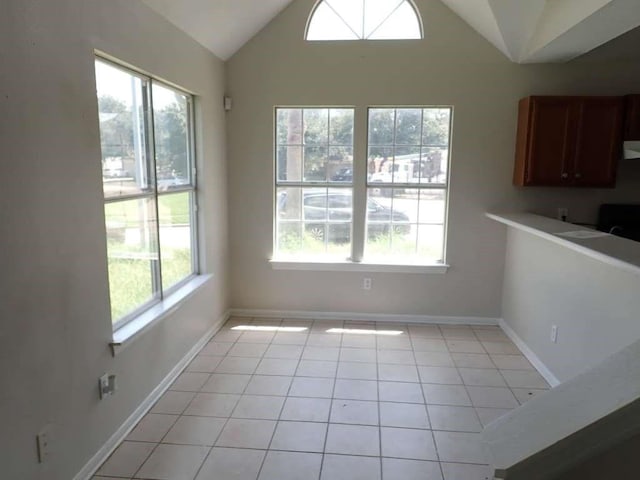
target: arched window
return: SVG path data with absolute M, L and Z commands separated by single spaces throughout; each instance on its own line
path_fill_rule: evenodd
M 321 0 L 316 5 L 309 18 L 306 33 L 306 40 L 330 40 L 419 39 L 423 38 L 422 29 L 422 23 L 418 12 L 411 0 Z

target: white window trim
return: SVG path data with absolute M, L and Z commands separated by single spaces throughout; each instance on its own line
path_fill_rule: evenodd
M 274 122 L 274 140 L 272 146 L 274 157 L 272 169 L 273 175 L 272 213 L 273 217 L 272 256 L 267 260 L 273 270 L 294 271 L 324 271 L 347 272 L 444 274 L 448 272 L 450 265 L 447 261 L 449 225 L 451 165 L 454 113 L 454 105 L 386 105 L 382 104 L 362 105 L 282 105 L 275 106 L 272 115 Z M 386 263 L 379 262 L 379 258 L 370 260 L 364 258 L 366 219 L 365 209 L 356 207 L 366 205 L 368 184 L 366 180 L 366 163 L 358 160 L 367 157 L 369 144 L 368 139 L 368 130 L 369 110 L 377 108 L 392 108 L 396 109 L 411 108 L 451 108 L 449 140 L 449 155 L 447 167 L 447 178 L 444 189 L 446 193 L 446 201 L 443 246 L 443 263 L 420 263 L 421 258 L 416 256 L 412 263 L 400 263 L 399 259 Z M 276 113 L 278 108 L 354 108 L 353 154 L 354 158 L 353 168 L 354 176 L 351 186 L 353 192 L 352 243 L 352 258 L 341 259 L 334 256 L 294 257 L 276 254 L 277 238 L 276 216 L 277 198 L 277 176 Z M 427 184 L 423 188 L 430 188 Z M 361 181 L 364 175 L 365 181 Z

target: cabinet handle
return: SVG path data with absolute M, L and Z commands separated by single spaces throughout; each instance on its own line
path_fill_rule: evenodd
M 562 173 L 561 176 L 562 179 L 567 179 L 569 175 L 567 174 L 569 173 Z
M 576 179 L 578 179 L 582 178 L 582 175 L 580 173 L 576 173 L 575 176 Z

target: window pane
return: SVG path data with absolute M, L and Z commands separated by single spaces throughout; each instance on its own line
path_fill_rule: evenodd
M 159 295 L 159 287 L 156 283 L 158 265 L 157 230 L 155 202 L 150 198 L 105 203 L 105 219 L 107 235 L 109 279 L 112 319 L 114 323 L 141 307 Z
M 420 25 L 414 8 L 405 0 L 394 13 L 390 15 L 379 28 L 366 38 L 373 39 L 418 39 L 422 38 Z M 369 3 L 374 0 L 368 0 Z
M 170 89 L 154 83 L 152 91 L 153 95 L 154 129 L 155 151 L 158 190 L 163 191 L 182 186 L 191 184 L 191 175 L 190 158 L 191 154 L 190 127 L 190 107 L 187 96 Z
M 395 145 L 420 145 L 421 141 L 422 125 L 422 109 L 398 109 L 396 113 L 396 132 Z
M 351 146 L 353 142 L 354 114 L 354 109 L 330 109 L 330 137 L 329 141 L 331 145 Z
M 424 109 L 423 128 L 423 135 L 422 144 L 429 146 L 447 146 L 449 142 L 450 118 L 451 110 L 447 108 L 430 108 Z
M 325 146 L 321 147 L 304 147 L 304 181 L 309 182 L 323 182 L 327 181 L 327 172 L 328 148 Z
M 304 145 L 319 145 L 326 146 L 328 143 L 329 117 L 329 111 L 326 109 L 305 109 L 303 114 L 304 122 Z
M 277 109 L 276 121 L 277 137 L 277 145 L 303 145 L 302 136 L 302 109 Z
M 373 109 L 369 109 L 369 120 L 368 141 L 369 145 L 394 145 L 395 109 Z
M 419 168 L 420 183 L 424 183 L 427 184 L 432 183 L 447 184 L 448 148 L 430 147 L 423 147 L 422 149 L 421 160 Z
M 147 81 L 104 62 L 96 61 L 96 82 L 99 112 L 104 196 L 108 198 L 136 194 L 150 190 L 153 184 L 153 176 L 150 169 L 147 146 L 147 133 L 145 123 L 147 115 Z
M 166 290 L 177 283 L 194 273 L 192 248 L 193 240 L 192 215 L 192 192 L 187 191 L 173 194 L 165 194 L 158 197 L 160 233 L 160 247 L 162 267 L 162 288 Z
M 302 180 L 302 171 L 301 167 L 302 161 L 302 152 L 303 150 L 301 146 L 277 146 L 277 177 L 278 181 L 293 181 L 298 182 Z

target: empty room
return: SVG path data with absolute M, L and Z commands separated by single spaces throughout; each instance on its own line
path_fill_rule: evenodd
M 0 0 L 0 203 L 0 415 L 0 478 L 10 480 L 549 480 L 638 478 L 640 463 L 634 456 L 640 443 L 640 4 L 637 0 L 167 0 Z

